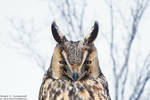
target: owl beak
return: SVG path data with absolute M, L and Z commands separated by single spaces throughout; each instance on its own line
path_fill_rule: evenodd
M 77 81 L 79 77 L 78 73 L 74 73 L 73 75 L 73 79 L 76 81 Z
M 77 68 L 74 68 L 73 72 L 73 76 L 72 76 L 75 81 L 77 81 L 79 77 L 77 70 Z

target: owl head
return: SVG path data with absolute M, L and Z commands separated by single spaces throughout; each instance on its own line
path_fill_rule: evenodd
M 91 78 L 96 78 L 99 76 L 100 72 L 99 64 L 98 61 L 97 52 L 96 48 L 93 43 L 96 38 L 98 34 L 98 24 L 99 23 L 95 22 L 93 28 L 92 26 L 91 32 L 83 39 L 85 40 L 75 41 L 68 41 L 66 37 L 60 33 L 60 32 L 55 22 L 53 22 L 51 26 L 52 34 L 57 43 L 57 44 L 54 50 L 53 56 L 51 62 L 50 68 L 51 70 L 51 74 L 54 79 L 61 79 L 75 81 L 80 81 L 85 80 Z

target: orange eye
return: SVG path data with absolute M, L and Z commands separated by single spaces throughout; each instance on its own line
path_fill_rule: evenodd
M 63 61 L 59 61 L 59 64 L 63 64 Z
M 66 62 L 64 61 L 59 61 L 59 64 L 66 64 Z
M 86 59 L 85 64 L 91 64 L 93 62 L 91 60 L 87 60 Z

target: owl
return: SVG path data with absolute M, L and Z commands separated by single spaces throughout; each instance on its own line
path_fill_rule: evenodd
M 92 27 L 91 31 L 83 40 L 77 41 L 69 41 L 65 36 L 61 34 L 55 22 L 53 22 L 51 26 L 52 34 L 57 43 L 54 49 L 53 56 L 52 55 L 50 66 L 47 71 L 44 75 L 43 81 L 40 88 L 39 96 L 38 100 L 111 100 L 109 93 L 108 86 L 107 82 L 100 68 L 99 63 L 98 57 L 97 50 L 94 44 L 94 40 L 95 40 L 98 34 L 98 28 L 99 30 L 98 24 L 99 23 L 95 22 L 93 27 Z

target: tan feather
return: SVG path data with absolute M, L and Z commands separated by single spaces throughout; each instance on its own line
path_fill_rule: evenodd
M 39 94 L 39 100 L 111 100 L 109 95 L 109 91 L 107 82 L 99 66 L 99 60 L 98 60 L 96 47 L 95 47 L 93 42 L 95 39 L 98 33 L 98 23 L 95 23 L 93 29 L 92 33 L 83 40 L 85 41 L 75 41 L 77 42 L 71 41 L 66 40 L 68 39 L 63 39 L 64 36 L 60 35 L 58 30 L 57 32 L 57 28 L 55 23 L 52 24 L 52 28 L 53 35 L 56 41 L 58 42 L 54 50 L 54 51 L 50 66 L 46 73 L 45 73 Z

